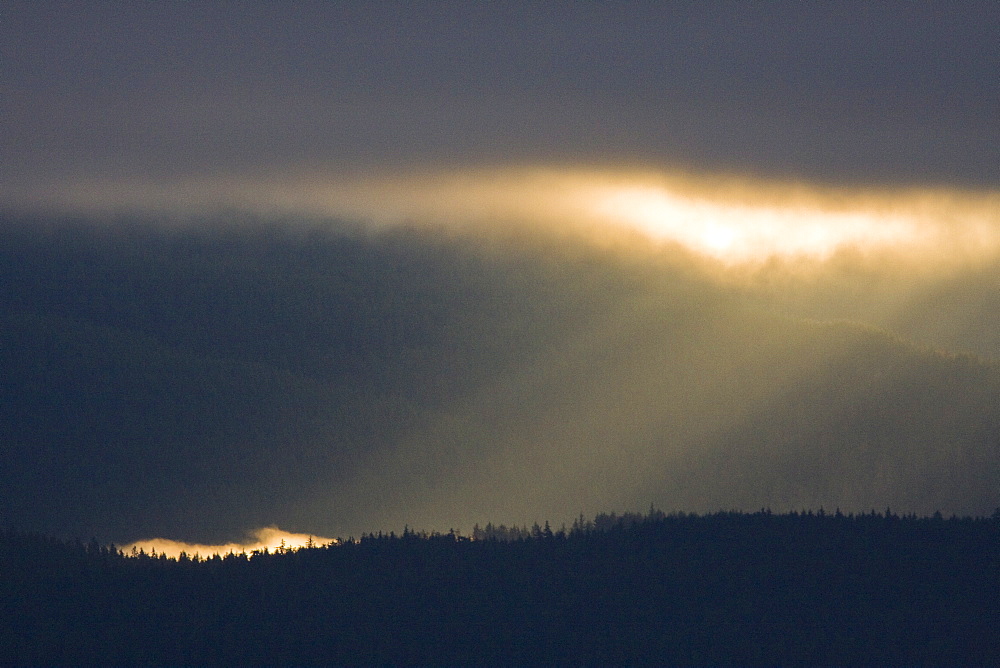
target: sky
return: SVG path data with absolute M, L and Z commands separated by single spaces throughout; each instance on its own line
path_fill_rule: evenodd
M 1000 338 L 1000 7 L 994 2 L 156 2 L 6 1 L 0 4 L 0 209 L 4 212 L 5 336 L 14 385 L 4 417 L 16 437 L 5 462 L 12 493 L 0 522 L 124 542 L 153 538 L 228 546 L 276 525 L 301 538 L 392 528 L 572 520 L 581 511 L 731 508 L 902 505 L 901 510 L 985 513 L 1000 505 L 1000 411 L 995 395 Z
M 674 2 L 544 3 L 386 2 L 373 6 L 336 2 L 161 2 L 155 3 L 12 1 L 0 7 L 0 48 L 3 54 L 3 189 L 64 179 L 131 178 L 155 180 L 192 176 L 271 173 L 305 168 L 365 174 L 381 169 L 539 164 L 634 165 L 859 184 L 877 183 L 993 187 L 998 177 L 996 112 L 1000 99 L 997 7 L 993 2 Z

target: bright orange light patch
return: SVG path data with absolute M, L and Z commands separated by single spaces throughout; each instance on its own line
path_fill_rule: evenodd
M 724 260 L 737 261 L 764 259 L 772 255 L 800 255 L 824 259 L 843 246 L 852 245 L 866 248 L 911 245 L 926 236 L 915 219 L 899 214 L 867 211 L 862 208 L 855 210 L 828 210 L 819 205 L 733 202 L 675 193 L 664 187 L 646 186 L 610 186 L 596 188 L 590 196 L 593 214 L 614 223 L 636 227 L 656 238 L 676 241 L 692 249 Z
M 284 531 L 276 527 L 267 527 L 254 531 L 253 540 L 243 543 L 215 544 L 198 544 L 159 538 L 138 541 L 122 548 L 128 554 L 133 548 L 140 549 L 149 554 L 153 552 L 176 558 L 182 553 L 192 556 L 208 557 L 217 554 L 223 555 L 231 552 L 237 554 L 245 552 L 264 551 L 272 552 L 279 549 L 298 549 L 310 545 L 321 546 L 336 542 L 336 539 L 318 537 L 306 534 L 297 534 Z

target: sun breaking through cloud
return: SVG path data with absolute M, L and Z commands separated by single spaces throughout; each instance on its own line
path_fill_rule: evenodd
M 764 261 L 775 256 L 825 260 L 844 248 L 915 255 L 932 264 L 994 255 L 1000 251 L 1000 192 L 923 188 L 847 188 L 719 175 L 590 168 L 525 166 L 518 168 L 475 168 L 350 175 L 317 172 L 207 178 L 173 183 L 80 182 L 47 189 L 43 195 L 20 193 L 21 204 L 94 212 L 152 211 L 203 215 L 207 211 L 251 210 L 267 215 L 305 214 L 349 219 L 377 225 L 410 224 L 492 227 L 514 224 L 555 226 L 607 235 L 615 230 L 637 232 L 655 242 L 672 242 L 729 264 Z
M 596 214 L 636 227 L 656 238 L 676 241 L 696 251 L 729 261 L 764 259 L 773 255 L 800 255 L 823 259 L 845 245 L 857 245 L 865 248 L 903 246 L 925 243 L 930 231 L 922 228 L 914 217 L 896 213 L 880 215 L 861 208 L 839 211 L 829 211 L 815 206 L 730 203 L 707 196 L 693 197 L 675 194 L 668 189 L 649 186 L 603 188 L 595 195 L 594 209 Z

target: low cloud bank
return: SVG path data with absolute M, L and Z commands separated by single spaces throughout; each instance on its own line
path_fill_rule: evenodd
M 313 171 L 161 181 L 80 181 L 54 184 L 49 188 L 7 195 L 8 205 L 98 215 L 143 212 L 197 218 L 240 210 L 271 217 L 306 216 L 355 220 L 379 227 L 398 223 L 483 228 L 515 225 L 570 230 L 601 238 L 626 229 L 656 242 L 670 242 L 729 264 L 765 262 L 773 257 L 825 260 L 846 249 L 864 253 L 891 253 L 937 266 L 996 256 L 1000 249 L 1000 192 L 937 188 L 837 187 L 759 179 L 747 176 L 571 166 L 526 166 L 440 170 L 378 171 L 362 175 Z

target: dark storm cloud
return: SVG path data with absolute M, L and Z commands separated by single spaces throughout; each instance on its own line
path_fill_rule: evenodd
M 991 2 L 925 3 L 380 3 L 106 3 L 10 2 L 2 7 L 4 179 L 8 184 L 67 175 L 185 174 L 309 165 L 348 170 L 392 164 L 594 161 L 683 165 L 850 181 L 911 181 L 993 186 L 997 182 L 1000 94 L 1000 10 Z

